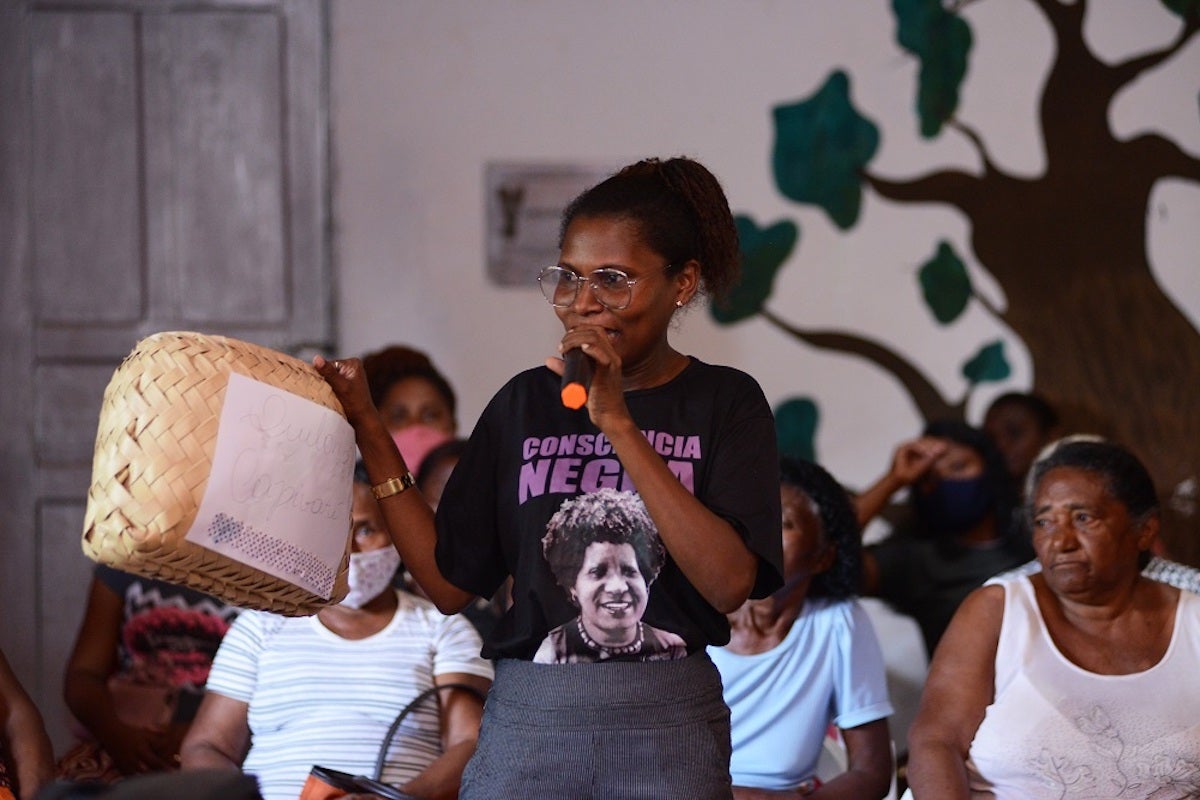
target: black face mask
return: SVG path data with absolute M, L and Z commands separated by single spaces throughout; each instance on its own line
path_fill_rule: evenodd
M 965 533 L 987 517 L 994 509 L 995 497 L 990 485 L 984 476 L 959 480 L 942 479 L 928 493 L 916 492 L 914 506 L 919 517 L 932 534 L 953 536 Z

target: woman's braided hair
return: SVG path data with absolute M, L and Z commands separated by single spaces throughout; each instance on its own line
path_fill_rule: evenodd
M 644 243 L 667 260 L 675 271 L 694 258 L 699 264 L 703 290 L 716 300 L 722 299 L 739 278 L 741 265 L 737 232 L 725 193 L 715 176 L 699 162 L 685 157 L 665 159 L 650 158 L 631 164 L 575 198 L 564 211 L 560 229 L 559 244 L 561 248 L 569 223 L 580 217 L 597 217 L 629 220 L 636 225 Z

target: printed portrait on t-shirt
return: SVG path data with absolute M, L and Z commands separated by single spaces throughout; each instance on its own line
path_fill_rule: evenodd
M 579 611 L 575 618 L 551 630 L 541 644 L 533 660 L 542 663 L 572 663 L 617 660 L 640 661 L 667 660 L 686 657 L 686 643 L 679 635 L 643 623 L 650 587 L 666 560 L 665 548 L 639 494 L 606 488 L 566 500 L 549 521 L 542 541 L 543 552 L 556 581 Z

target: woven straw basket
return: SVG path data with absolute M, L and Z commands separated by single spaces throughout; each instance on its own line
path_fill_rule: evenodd
M 326 382 L 306 363 L 276 351 L 234 339 L 188 332 L 163 332 L 142 339 L 119 366 L 105 391 L 99 422 L 82 542 L 85 554 L 93 560 L 124 571 L 194 588 L 238 606 L 293 616 L 309 615 L 346 597 L 349 540 L 329 599 L 184 539 L 197 514 L 209 478 L 230 369 L 342 413 L 342 409 Z

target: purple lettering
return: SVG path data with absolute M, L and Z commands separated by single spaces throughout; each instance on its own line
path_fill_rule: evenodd
M 691 462 L 670 460 L 667 465 L 671 472 L 679 479 L 681 483 L 691 494 L 695 495 L 695 489 L 694 466 Z
M 519 503 L 524 503 L 531 497 L 545 494 L 551 461 L 547 459 L 543 459 L 530 463 L 522 464 L 519 480 Z
M 549 488 L 549 492 L 570 494 L 578 491 L 578 471 L 581 460 L 573 458 L 559 458 L 554 460 L 554 465 L 552 469 Z
M 603 488 L 617 488 L 621 472 L 619 462 L 615 459 L 599 459 L 588 462 L 584 467 L 579 486 L 580 492 L 591 493 Z
M 702 457 L 699 436 L 693 435 L 685 437 L 682 442 L 682 446 L 677 448 L 676 457 L 683 458 L 694 460 L 698 460 Z

